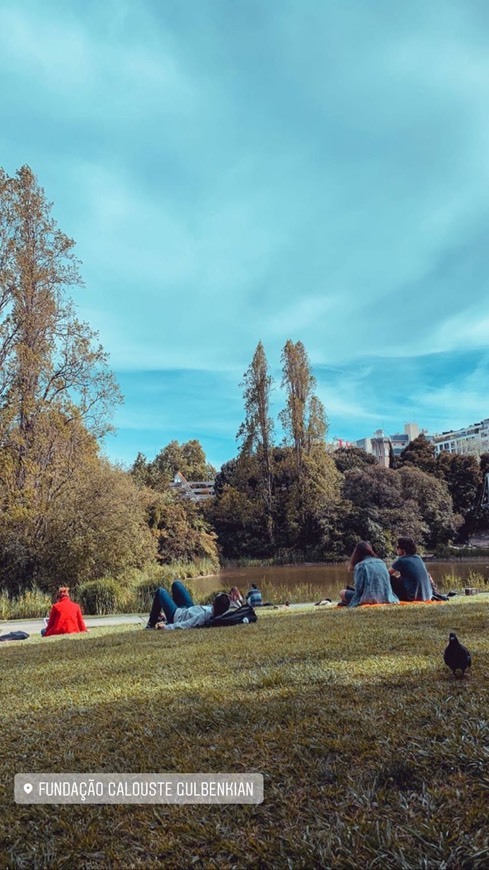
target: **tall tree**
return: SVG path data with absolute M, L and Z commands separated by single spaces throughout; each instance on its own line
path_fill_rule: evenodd
M 0 481 L 3 513 L 0 525 L 12 546 L 7 548 L 12 571 L 27 584 L 33 578 L 42 542 L 46 533 L 46 518 L 55 500 L 59 501 L 65 488 L 73 490 L 73 470 L 77 463 L 98 461 L 96 439 L 108 432 L 110 410 L 122 398 L 107 364 L 107 357 L 89 326 L 77 319 L 68 291 L 82 283 L 73 249 L 75 243 L 60 231 L 51 214 L 51 206 L 32 171 L 25 165 L 12 178 L 0 169 Z
M 273 422 L 270 415 L 270 395 L 273 381 L 269 372 L 267 360 L 262 342 L 259 341 L 251 363 L 244 375 L 241 385 L 244 389 L 245 419 L 238 430 L 237 439 L 242 441 L 240 455 L 251 455 L 255 453 L 259 462 L 261 473 L 261 489 L 266 509 L 267 524 L 269 540 L 273 543 L 273 474 L 272 461 L 273 439 Z
M 286 406 L 280 413 L 279 417 L 285 432 L 294 447 L 297 468 L 300 473 L 302 467 L 304 455 L 310 453 L 313 446 L 324 440 L 327 430 L 327 424 L 324 407 L 314 392 L 316 380 L 312 373 L 309 359 L 303 344 L 299 341 L 294 344 L 289 338 L 284 347 L 282 354 L 283 375 L 281 384 L 286 393 Z
M 460 514 L 465 518 L 470 512 L 474 513 L 477 508 L 477 497 L 481 479 L 481 473 L 478 459 L 472 455 L 464 455 L 442 451 L 437 457 L 437 463 L 439 475 L 447 483 L 453 502 L 454 513 Z
M 0 439 L 9 442 L 16 457 L 19 486 L 25 482 L 29 453 L 39 419 L 47 409 L 55 408 L 64 414 L 68 425 L 72 420 L 80 418 L 98 438 L 108 431 L 108 416 L 113 404 L 121 400 L 119 390 L 107 366 L 107 356 L 96 340 L 96 333 L 77 319 L 68 289 L 82 284 L 77 261 L 73 252 L 74 242 L 59 230 L 51 214 L 52 207 L 29 167 L 23 166 L 13 178 L 0 171 L 0 300 L 1 304 L 0 351 L 2 370 L 0 381 Z

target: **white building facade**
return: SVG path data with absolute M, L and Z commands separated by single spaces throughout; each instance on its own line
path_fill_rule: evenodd
M 463 429 L 449 431 L 433 435 L 431 440 L 435 448 L 436 455 L 442 452 L 448 452 L 462 454 L 470 454 L 478 456 L 483 453 L 489 452 L 489 417 L 477 423 L 475 423 Z

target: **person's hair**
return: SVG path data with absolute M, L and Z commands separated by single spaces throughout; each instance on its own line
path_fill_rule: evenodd
M 363 541 L 357 542 L 357 544 L 351 556 L 349 566 L 350 570 L 353 570 L 356 565 L 360 562 L 367 557 L 376 557 L 376 554 L 372 546 L 369 542 Z
M 65 596 L 68 596 L 70 591 L 70 587 L 66 586 L 60 586 L 58 590 L 57 595 L 58 599 Z
M 252 588 L 257 589 L 257 585 L 254 583 L 251 584 Z
M 413 538 L 409 537 L 398 537 L 398 547 L 404 551 L 408 555 L 413 555 L 417 553 L 417 548 Z
M 231 600 L 229 595 L 225 593 L 219 593 L 214 600 L 213 605 L 213 617 L 219 616 L 223 614 L 228 610 L 230 606 Z

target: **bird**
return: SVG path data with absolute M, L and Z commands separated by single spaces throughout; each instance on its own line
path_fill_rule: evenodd
M 457 670 L 461 670 L 464 677 L 466 669 L 470 668 L 471 664 L 471 655 L 467 648 L 460 643 L 455 632 L 450 632 L 449 637 L 449 642 L 444 652 L 444 662 L 452 671 L 455 677 Z

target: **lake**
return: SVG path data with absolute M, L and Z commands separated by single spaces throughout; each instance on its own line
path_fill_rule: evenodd
M 195 579 L 191 582 L 199 594 L 206 595 L 222 587 L 226 588 L 236 585 L 244 595 L 254 581 L 258 586 L 279 587 L 284 591 L 284 598 L 287 598 L 286 590 L 302 585 L 310 587 L 316 600 L 328 597 L 334 599 L 339 598 L 339 590 L 352 581 L 352 576 L 345 564 L 323 564 L 235 568 L 222 570 L 220 574 Z M 477 572 L 489 579 L 489 559 L 485 560 L 475 560 L 427 562 L 427 566 L 439 588 L 447 591 L 451 588 L 463 588 L 471 572 Z

